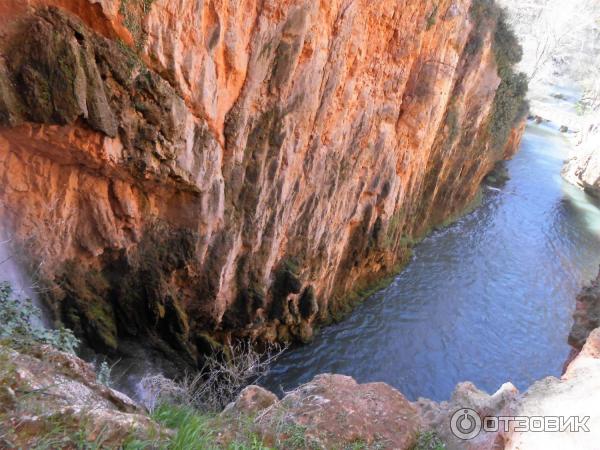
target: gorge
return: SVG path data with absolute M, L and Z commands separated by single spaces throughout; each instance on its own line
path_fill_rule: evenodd
M 188 366 L 235 335 L 262 341 L 311 340 L 314 326 L 342 316 L 373 284 L 396 273 L 408 259 L 410 242 L 464 209 L 478 194 L 480 182 L 497 161 L 514 154 L 523 130 L 525 81 L 510 68 L 520 59 L 519 46 L 493 1 L 401 2 L 256 2 L 28 1 L 4 1 L 2 46 L 0 133 L 4 180 L 0 194 L 3 218 L 26 260 L 39 267 L 47 304 L 55 316 L 99 352 L 118 353 L 122 338 L 141 339 Z
M 528 115 L 528 75 L 519 72 L 522 49 L 504 11 L 492 0 L 330 0 L 0 0 L 0 278 L 34 296 L 53 332 L 26 325 L 32 310 L 0 285 L 0 404 L 0 448 L 247 449 L 512 449 L 589 448 L 600 432 L 597 408 L 600 374 L 600 279 L 580 291 L 596 275 L 600 258 L 600 219 L 595 142 L 592 138 L 560 172 L 575 147 L 573 125 Z M 466 408 L 485 419 L 501 416 L 588 416 L 592 433 L 521 433 L 512 428 L 460 439 L 450 419 Z M 260 352 L 290 346 L 264 376 L 236 374 L 237 344 L 248 350 L 244 364 L 260 366 Z M 542 102 L 574 115 L 580 104 L 570 85 L 548 84 Z M 200 391 L 214 388 L 222 396 L 216 409 L 198 401 Z M 529 8 L 517 26 L 521 39 L 531 18 Z M 529 99 L 541 111 L 538 85 Z M 19 343 L 24 330 L 39 341 Z M 69 350 L 76 338 L 81 339 L 77 357 Z M 582 134 L 597 136 L 597 124 Z

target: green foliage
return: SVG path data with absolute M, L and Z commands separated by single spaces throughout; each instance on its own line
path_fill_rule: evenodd
M 30 299 L 22 299 L 14 297 L 11 286 L 4 281 L 0 286 L 0 322 L 2 326 L 0 330 L 0 340 L 16 347 L 28 346 L 36 344 L 48 344 L 62 351 L 74 354 L 80 341 L 74 336 L 71 330 L 61 327 L 54 330 L 47 329 L 42 326 L 40 320 L 41 314 L 38 308 L 33 305 Z
M 125 26 L 131 33 L 136 43 L 136 50 L 140 51 L 143 47 L 146 36 L 142 26 L 143 19 L 150 10 L 150 8 L 154 0 L 121 0 L 119 12 L 123 17 Z
M 503 71 L 510 68 L 521 61 L 523 55 L 523 51 L 516 35 L 508 22 L 506 11 L 500 9 L 497 14 L 497 22 L 494 38 L 494 53 L 501 77 Z
M 112 366 L 111 366 L 105 361 L 103 361 L 98 368 L 97 373 L 97 382 L 106 386 L 110 388 L 112 384 L 111 379 Z
M 208 425 L 211 416 L 198 414 L 192 407 L 169 405 L 166 404 L 157 406 L 150 417 L 164 427 L 175 430 L 175 435 L 166 442 L 162 442 L 159 447 L 170 450 L 182 450 L 190 448 L 198 448 L 209 449 L 213 441 L 212 437 L 212 433 Z M 143 443 L 139 442 L 129 442 L 125 448 L 132 450 L 136 448 L 144 448 Z
M 489 128 L 493 147 L 500 150 L 505 146 L 512 128 L 526 116 L 529 108 L 526 98 L 528 87 L 528 81 L 525 74 L 515 72 L 514 67 L 521 59 L 523 55 L 523 50 L 512 28 L 508 22 L 506 12 L 496 4 L 494 0 L 474 0 L 470 10 L 471 20 L 475 23 L 476 29 L 468 50 L 472 51 L 482 45 L 484 33 L 489 29 L 489 25 L 495 23 L 495 29 L 493 43 L 493 48 L 498 74 L 501 79 L 501 83 L 496 93 Z
M 419 433 L 416 444 L 413 446 L 412 450 L 445 450 L 446 446 L 435 431 L 427 431 Z
M 472 21 L 475 25 L 479 27 L 487 21 L 487 20 L 494 21 L 496 20 L 501 9 L 495 4 L 495 0 L 474 0 L 471 5 L 469 12 Z
M 284 429 L 284 433 L 287 436 L 284 442 L 285 448 L 296 449 L 304 449 L 308 447 L 308 441 L 306 435 L 306 427 L 296 424 L 291 424 Z
M 435 24 L 437 20 L 438 8 L 439 10 L 439 6 L 436 2 L 433 9 L 427 18 L 426 29 L 427 31 L 431 29 Z
M 161 443 L 158 447 L 170 450 L 185 450 L 195 448 L 206 450 L 220 449 L 235 450 L 270 450 L 262 442 L 258 435 L 252 429 L 252 421 L 245 423 L 241 421 L 234 423 L 222 423 L 223 419 L 211 414 L 203 414 L 191 407 L 164 404 L 158 406 L 152 414 L 152 418 L 164 427 L 176 430 L 176 434 L 166 442 Z M 222 429 L 232 432 L 235 427 L 240 438 L 224 446 L 216 442 L 215 430 Z M 124 449 L 130 450 L 146 448 L 143 443 L 135 441 L 127 444 Z M 241 425 L 243 429 L 237 429 Z
M 496 94 L 490 127 L 490 131 L 492 135 L 492 143 L 495 148 L 502 148 L 506 143 L 511 130 L 521 120 L 525 117 L 528 111 L 529 107 L 525 98 L 528 88 L 527 76 L 523 73 L 515 73 L 511 70 L 508 70 L 503 74 L 501 83 Z

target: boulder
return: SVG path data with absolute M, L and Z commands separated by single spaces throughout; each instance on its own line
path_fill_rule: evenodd
M 465 450 L 494 449 L 496 445 L 504 441 L 504 432 L 485 433 L 483 431 L 470 440 L 461 440 L 452 432 L 451 423 L 453 417 L 458 411 L 468 410 L 482 419 L 489 416 L 514 415 L 519 395 L 518 390 L 510 383 L 506 383 L 493 395 L 487 394 L 468 381 L 457 385 L 450 401 L 438 403 L 428 399 L 421 398 L 415 403 L 424 424 L 422 429 L 435 432 L 445 444 L 447 450 Z
M 422 424 L 416 408 L 398 391 L 383 383 L 358 384 L 353 378 L 341 375 L 323 374 L 285 396 L 282 400 L 268 408 L 257 416 L 256 422 L 261 434 L 278 448 L 345 448 L 360 444 L 365 448 L 408 449 L 413 445 Z
M 278 401 L 278 397 L 271 392 L 257 385 L 250 385 L 243 389 L 236 401 L 229 404 L 222 413 L 222 415 L 229 415 L 242 414 L 253 415 L 270 407 Z
M 75 436 L 82 442 L 94 442 L 102 448 L 117 448 L 130 439 L 149 440 L 167 434 L 146 413 L 144 409 L 125 395 L 97 382 L 93 367 L 76 356 L 61 352 L 49 346 L 43 346 L 18 350 L 0 345 L 0 395 L 2 418 L 0 422 L 0 448 L 36 448 L 46 442 L 53 442 L 58 448 L 72 448 L 69 436 Z

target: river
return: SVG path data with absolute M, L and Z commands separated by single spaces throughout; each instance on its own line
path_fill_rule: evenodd
M 559 376 L 570 349 L 566 343 L 576 296 L 583 284 L 595 277 L 600 259 L 600 211 L 586 194 L 563 181 L 560 174 L 564 159 L 568 156 L 569 142 L 549 125 L 529 125 L 517 156 L 506 164 L 511 178 L 499 189 L 485 186 L 482 206 L 447 228 L 433 233 L 415 248 L 412 260 L 390 286 L 369 298 L 342 322 L 321 330 L 311 344 L 288 351 L 273 366 L 260 383 L 280 394 L 325 372 L 349 375 L 361 383 L 379 381 L 393 385 L 413 401 L 422 396 L 438 401 L 448 399 L 458 382 L 469 380 L 490 393 L 509 380 L 523 391 L 534 381 L 550 375 Z

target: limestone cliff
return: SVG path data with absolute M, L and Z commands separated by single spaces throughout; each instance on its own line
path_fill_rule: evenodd
M 373 283 L 394 273 L 407 258 L 409 242 L 460 211 L 476 197 L 480 182 L 497 161 L 512 155 L 521 135 L 510 131 L 524 111 L 519 100 L 511 105 L 506 99 L 522 97 L 523 83 L 514 80 L 511 66 L 519 57 L 518 50 L 503 47 L 511 38 L 492 0 L 404 0 L 400 1 L 336 0 L 326 2 L 291 0 L 0 0 L 0 204 L 3 223 L 47 288 L 42 292 L 55 315 L 101 351 L 115 351 L 123 338 L 136 338 L 187 357 L 189 363 L 232 333 L 268 340 L 310 339 L 314 325 L 336 318 Z

